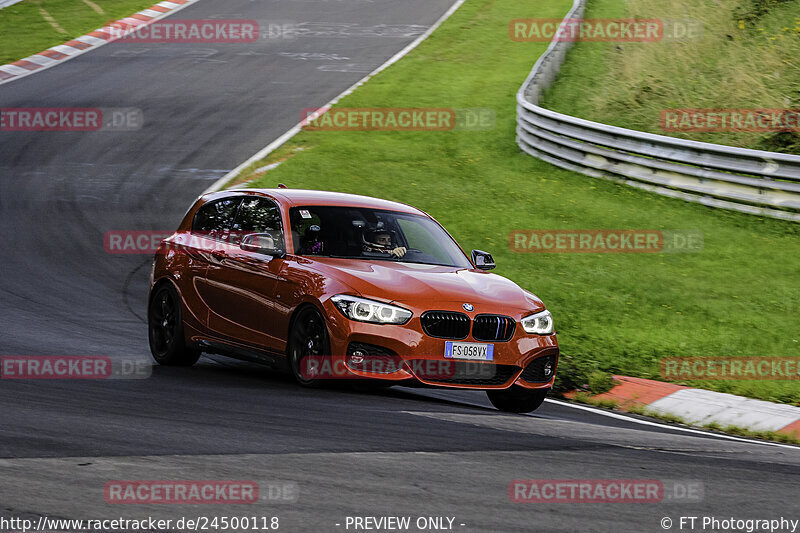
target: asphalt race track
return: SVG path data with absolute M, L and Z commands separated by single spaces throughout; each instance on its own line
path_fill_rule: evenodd
M 549 401 L 532 416 L 503 415 L 490 407 L 483 393 L 409 390 L 299 389 L 289 378 L 263 368 L 214 356 L 189 369 L 155 367 L 148 379 L 89 381 L 0 381 L 0 517 L 114 518 L 248 516 L 279 517 L 280 531 L 347 531 L 347 516 L 451 517 L 455 531 L 662 531 L 662 518 L 670 517 L 677 532 L 679 516 L 755 519 L 799 519 L 800 452 L 794 447 L 745 442 L 616 419 Z M 263 39 L 253 44 L 147 44 L 113 43 L 41 73 L 0 86 L 0 107 L 73 107 L 138 108 L 145 126 L 135 131 L 63 132 L 0 132 L 0 355 L 91 355 L 149 359 L 144 313 L 150 256 L 106 254 L 102 236 L 109 230 L 168 230 L 175 227 L 194 196 L 299 121 L 302 109 L 324 104 L 411 42 L 447 10 L 451 0 L 204 0 L 174 15 L 186 19 L 236 19 L 304 23 L 309 33 L 294 39 Z M 513 503 L 508 488 L 514 479 L 658 479 L 703 489 L 693 502 L 627 503 Z M 104 485 L 111 480 L 217 480 L 256 480 L 261 488 L 261 500 L 251 505 L 109 505 L 104 499 Z

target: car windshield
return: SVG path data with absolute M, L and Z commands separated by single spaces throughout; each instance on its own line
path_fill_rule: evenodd
M 296 255 L 391 261 L 469 268 L 473 267 L 460 248 L 446 232 L 434 221 L 424 216 L 391 211 L 351 207 L 317 206 L 294 207 L 290 211 L 290 223 Z

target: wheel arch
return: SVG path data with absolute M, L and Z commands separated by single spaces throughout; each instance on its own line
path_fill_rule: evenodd
M 149 292 L 147 300 L 147 320 L 149 325 L 150 309 L 153 297 L 160 288 L 166 285 L 170 285 L 177 295 L 180 308 L 181 320 L 183 324 L 184 336 L 186 343 L 192 345 L 188 329 L 186 328 L 197 329 L 186 321 L 186 315 L 189 308 L 179 287 L 176 281 L 170 276 L 165 275 L 154 282 Z
M 290 344 L 289 340 L 297 318 L 300 314 L 302 312 L 307 309 L 314 309 L 322 317 L 323 323 L 325 326 L 328 342 L 330 342 L 330 328 L 326 317 L 325 310 L 321 303 L 317 300 L 307 300 L 300 303 L 293 311 L 289 321 L 288 327 L 285 333 L 287 341 L 286 344 L 286 355 L 288 360 L 289 354 Z
M 149 291 L 147 301 L 147 311 L 149 316 L 150 305 L 154 294 L 164 285 L 171 285 L 176 292 L 181 306 L 182 316 L 187 309 L 186 303 L 176 281 L 169 276 L 163 276 L 155 281 Z

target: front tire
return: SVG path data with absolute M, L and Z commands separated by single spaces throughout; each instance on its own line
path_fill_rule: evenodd
M 156 362 L 161 365 L 170 366 L 192 366 L 199 358 L 200 352 L 188 347 L 185 341 L 181 302 L 178 292 L 171 283 L 167 282 L 158 286 L 151 296 L 148 308 L 148 333 L 151 352 Z
M 510 388 L 501 390 L 487 390 L 487 395 L 491 403 L 500 411 L 514 413 L 526 413 L 534 411 L 542 404 L 550 389 L 526 389 L 517 385 L 512 385 Z
M 323 384 L 323 380 L 315 376 L 320 366 L 330 368 L 330 366 L 320 364 L 330 356 L 330 347 L 327 329 L 324 319 L 320 313 L 314 307 L 305 307 L 299 313 L 293 322 L 289 338 L 288 349 L 288 355 L 291 372 L 295 379 L 300 385 L 308 387 L 318 387 Z M 315 364 L 309 364 L 311 360 Z

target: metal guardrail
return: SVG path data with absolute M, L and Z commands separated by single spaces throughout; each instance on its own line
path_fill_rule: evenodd
M 517 143 L 524 152 L 560 167 L 595 177 L 611 180 L 664 195 L 715 207 L 800 222 L 800 156 L 693 141 L 636 131 L 585 120 L 542 108 L 538 105 L 541 95 L 555 79 L 572 43 L 555 38 L 536 63 L 517 95 Z M 583 16 L 586 0 L 575 0 L 565 19 L 575 19 Z

